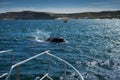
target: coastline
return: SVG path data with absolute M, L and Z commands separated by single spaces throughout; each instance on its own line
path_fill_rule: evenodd
M 107 11 L 95 12 L 91 12 L 77 13 L 62 14 L 53 13 L 39 12 L 29 11 L 15 12 L 11 12 L 1 13 L 0 16 L 0 20 L 54 20 L 56 19 L 60 20 L 69 19 L 67 20 L 72 19 L 120 19 L 120 10 L 116 11 Z

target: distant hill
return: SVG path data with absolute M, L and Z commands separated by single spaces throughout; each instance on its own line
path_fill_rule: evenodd
M 15 12 L 11 12 L 1 13 L 0 16 L 0 20 L 44 20 L 42 19 L 46 20 L 51 19 L 63 18 L 78 19 L 87 19 L 85 18 L 92 19 L 111 19 L 115 18 L 120 19 L 120 10 L 116 11 L 109 11 L 95 12 L 89 12 L 79 13 L 65 14 L 50 13 L 44 12 L 39 12 L 29 11 Z
M 81 13 L 71 14 L 71 17 L 76 18 L 84 18 L 97 19 L 95 18 L 100 19 L 108 19 L 119 18 L 120 20 L 120 10 L 118 11 L 109 11 L 95 12 L 89 12 Z
M 54 19 L 57 17 L 51 16 L 51 13 L 41 12 L 25 11 L 21 11 L 23 12 L 11 12 L 1 13 L 0 16 L 0 20 L 35 20 L 48 19 Z

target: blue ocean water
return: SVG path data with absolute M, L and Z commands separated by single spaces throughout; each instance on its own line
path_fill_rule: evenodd
M 120 80 L 120 20 L 100 19 L 79 19 L 77 20 L 69 20 L 66 24 L 65 22 L 64 24 L 62 20 L 6 20 L 0 21 L 0 50 L 5 50 L 10 49 L 14 50 L 14 63 L 21 61 L 39 53 L 48 50 L 50 50 L 51 53 L 58 56 L 67 61 L 77 68 L 82 74 L 85 79 L 86 80 Z M 36 76 L 36 75 L 45 73 L 45 70 L 47 66 L 47 61 L 43 60 L 45 59 L 48 60 L 47 59 L 45 56 L 41 57 L 31 61 L 20 67 L 20 74 L 24 76 L 24 78 L 20 80 L 31 80 L 31 79 L 27 78 L 31 76 Z M 3 73 L 9 70 L 11 64 L 10 61 L 10 54 L 0 54 L 0 73 Z M 62 43 L 58 44 L 54 43 L 47 43 L 43 41 L 50 37 L 61 37 L 65 38 L 68 42 L 69 43 Z M 63 66 L 58 66 L 57 62 L 51 61 L 53 63 L 51 67 L 51 76 L 52 74 L 55 78 L 56 77 L 62 72 L 60 68 Z M 13 76 L 15 75 L 13 71 Z M 55 67 L 57 66 L 58 68 Z M 58 70 L 59 72 L 56 71 Z

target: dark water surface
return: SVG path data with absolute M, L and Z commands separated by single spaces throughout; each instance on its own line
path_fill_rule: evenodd
M 15 55 L 14 62 L 16 63 L 46 50 L 50 50 L 51 53 L 60 57 L 67 61 L 77 68 L 82 74 L 85 79 L 86 80 L 120 80 L 120 20 L 111 20 L 105 19 L 101 20 L 93 19 L 81 19 L 77 20 L 71 20 L 67 22 L 69 23 L 63 23 L 63 21 L 59 20 L 22 20 L 0 21 L 0 50 L 14 49 L 14 57 Z M 24 77 L 20 80 L 29 80 L 33 79 L 30 77 L 35 77 L 39 75 L 40 74 L 44 74 L 47 66 L 47 58 L 46 56 L 42 56 L 40 57 L 22 65 L 19 67 L 20 75 Z M 10 54 L 0 54 L 0 73 L 3 73 L 8 71 L 10 67 L 11 63 L 10 60 Z M 58 61 L 51 61 L 51 63 L 53 63 L 50 68 L 50 72 L 52 76 L 57 77 L 58 75 L 61 76 L 63 66 L 58 65 L 63 63 L 58 63 Z M 54 44 L 56 43 L 50 43 L 42 42 L 46 39 L 50 37 L 61 37 L 65 38 L 68 42 L 69 43 Z M 14 76 L 15 71 L 13 71 L 12 74 Z M 70 72 L 69 70 L 68 68 L 68 72 Z

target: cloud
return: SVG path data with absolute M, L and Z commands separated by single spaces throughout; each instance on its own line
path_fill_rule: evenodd
M 13 4 L 15 2 L 0 2 L 0 6 L 1 5 Z
M 73 13 L 86 12 L 97 12 L 102 11 L 111 10 L 113 9 L 110 9 L 106 8 L 108 9 L 98 8 L 47 8 L 39 10 L 45 12 L 49 12 L 62 13 Z
M 95 3 L 91 3 L 89 4 L 96 5 L 103 5 L 108 3 L 102 2 L 97 2 Z

